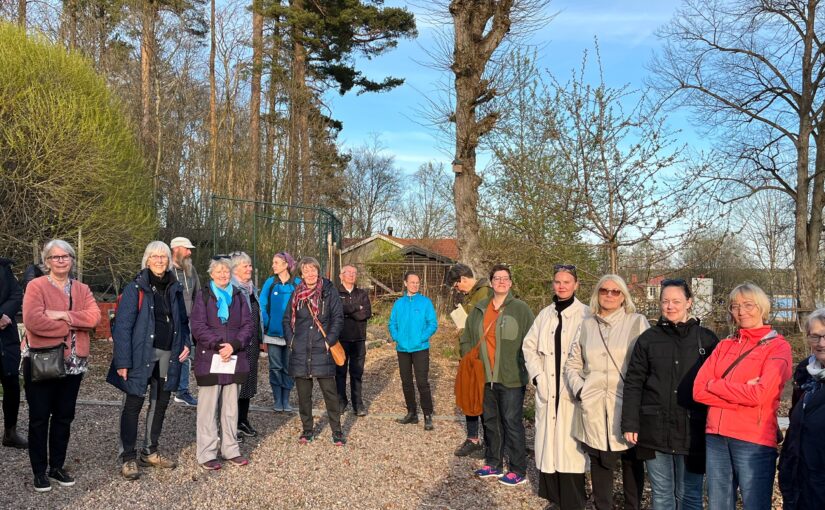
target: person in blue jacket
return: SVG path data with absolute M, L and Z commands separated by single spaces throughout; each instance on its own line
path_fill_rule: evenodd
M 182 364 L 188 357 L 191 346 L 190 332 L 181 284 L 176 279 L 171 261 L 171 249 L 161 241 L 151 241 L 146 248 L 142 261 L 142 269 L 135 279 L 124 288 L 115 319 L 113 334 L 113 358 L 106 380 L 125 393 L 120 419 L 121 475 L 128 480 L 136 480 L 140 475 L 138 465 L 169 469 L 176 467 L 176 462 L 161 456 L 158 450 L 158 442 L 171 393 L 177 390 Z M 150 402 L 146 417 L 144 443 L 139 456 L 137 450 L 138 420 L 148 388 Z
M 269 379 L 273 395 L 275 412 L 293 413 L 293 409 L 289 403 L 289 394 L 294 385 L 294 380 L 288 375 L 289 361 L 289 352 L 284 335 L 282 320 L 291 296 L 302 279 L 291 276 L 296 264 L 294 259 L 288 252 L 279 252 L 274 255 L 272 265 L 273 275 L 266 280 L 261 290 L 259 300 L 261 309 L 264 332 L 264 342 L 267 346 L 269 365 Z
M 432 416 L 433 412 L 433 403 L 428 379 L 429 367 L 429 339 L 437 331 L 437 321 L 434 306 L 429 298 L 419 293 L 420 285 L 420 277 L 415 271 L 408 271 L 404 276 L 405 293 L 393 304 L 389 324 L 389 332 L 393 341 L 395 341 L 403 392 L 408 413 L 397 421 L 402 424 L 418 424 L 417 406 L 413 381 L 413 375 L 418 390 L 425 421 L 425 430 L 433 430 Z

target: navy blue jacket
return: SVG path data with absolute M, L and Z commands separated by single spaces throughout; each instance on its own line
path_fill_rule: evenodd
M 301 306 L 297 312 L 294 331 L 291 324 L 292 314 L 292 302 L 297 294 L 293 293 L 285 311 L 283 321 L 283 328 L 286 342 L 290 349 L 289 375 L 295 377 L 334 377 L 336 373 L 336 366 L 326 347 L 324 338 L 315 323 L 306 306 Z M 323 284 L 322 294 L 319 305 L 318 319 L 327 335 L 326 342 L 331 346 L 337 343 L 344 321 L 342 303 L 338 292 L 333 284 L 327 279 L 320 279 L 319 284 Z
M 20 341 L 15 317 L 20 312 L 22 304 L 22 291 L 11 270 L 12 260 L 0 258 L 0 316 L 5 315 L 11 319 L 11 323 L 5 328 L 0 331 L 0 356 L 2 356 L 2 371 L 5 376 L 17 376 L 20 362 Z
M 154 296 L 149 281 L 149 269 L 144 269 L 124 289 L 117 310 L 113 333 L 113 357 L 106 381 L 130 395 L 144 396 L 152 373 L 155 348 L 153 344 L 153 337 L 155 329 Z M 171 356 L 164 391 L 177 391 L 182 366 L 178 359 L 185 345 L 191 349 L 190 332 L 181 283 L 176 280 L 166 289 L 170 296 L 173 330 L 173 339 L 171 349 Z M 128 368 L 127 380 L 123 380 L 115 371 L 122 368 Z M 139 289 L 143 289 L 143 302 L 139 311 Z

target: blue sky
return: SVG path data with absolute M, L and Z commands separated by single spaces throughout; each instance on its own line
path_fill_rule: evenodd
M 419 9 L 403 1 L 387 0 L 387 6 L 408 6 L 418 17 L 419 37 L 415 40 L 403 40 L 395 50 L 373 60 L 361 62 L 361 69 L 375 80 L 387 75 L 405 77 L 405 84 L 388 93 L 338 96 L 329 98 L 334 117 L 343 121 L 344 125 L 340 138 L 345 147 L 361 146 L 377 133 L 386 147 L 386 152 L 394 155 L 398 166 L 408 172 L 416 170 L 420 164 L 433 160 L 447 164 L 452 160 L 450 153 L 438 142 L 436 129 L 426 125 L 427 121 L 421 114 L 427 103 L 427 96 L 434 94 L 438 82 L 450 78 L 425 65 L 430 58 L 425 51 L 434 47 L 433 29 L 421 15 Z M 583 51 L 593 49 L 594 37 L 598 37 L 606 83 L 616 87 L 627 83 L 640 88 L 647 73 L 645 65 L 660 44 L 654 31 L 671 18 L 680 2 L 676 0 L 661 0 L 655 3 L 648 0 L 555 0 L 548 9 L 558 13 L 550 23 L 532 35 L 530 43 L 539 48 L 540 67 L 549 70 L 561 78 L 566 78 L 574 68 L 579 68 Z M 674 123 L 684 123 L 684 119 L 674 118 Z

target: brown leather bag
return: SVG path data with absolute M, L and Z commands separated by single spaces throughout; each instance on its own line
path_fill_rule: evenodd
M 483 363 L 479 355 L 479 351 L 481 342 L 480 342 L 464 356 L 460 360 L 455 382 L 455 390 L 456 404 L 466 416 L 480 416 L 483 412 L 483 401 L 485 376 Z
M 312 310 L 311 307 L 308 307 L 314 321 L 322 335 L 325 341 L 325 344 L 334 362 L 338 366 L 343 366 L 346 361 L 346 354 L 342 346 L 340 341 L 330 347 L 329 343 L 326 340 L 327 336 L 323 327 L 317 317 Z

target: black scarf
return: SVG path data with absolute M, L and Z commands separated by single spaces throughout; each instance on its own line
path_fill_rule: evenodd
M 170 286 L 174 281 L 173 271 L 165 271 L 163 275 L 158 277 L 150 269 L 148 272 L 149 282 L 154 298 L 154 310 L 155 326 L 153 346 L 158 349 L 165 350 L 171 350 L 174 331 L 172 320 L 171 300 L 168 291 Z
M 575 295 L 572 295 L 570 298 L 563 300 L 554 295 L 553 300 L 557 314 L 558 320 L 558 324 L 554 333 L 554 343 L 556 383 L 556 396 L 555 400 L 556 412 L 558 409 L 560 394 L 561 368 L 562 356 L 562 348 L 561 341 L 562 323 L 563 319 L 562 312 L 570 306 L 575 301 Z

